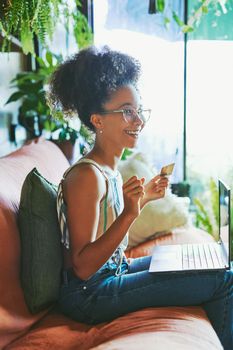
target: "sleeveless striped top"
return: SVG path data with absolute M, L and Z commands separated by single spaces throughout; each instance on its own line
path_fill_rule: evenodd
M 92 160 L 87 158 L 82 158 L 66 170 L 60 183 L 58 187 L 57 208 L 58 218 L 61 230 L 61 241 L 67 250 L 70 248 L 70 242 L 68 229 L 66 215 L 67 211 L 66 204 L 63 197 L 62 188 L 62 183 L 67 174 L 78 164 L 83 163 L 87 163 L 91 165 L 96 167 L 101 173 L 104 177 L 106 182 L 106 194 L 105 198 L 101 201 L 100 206 L 100 214 L 96 238 L 102 235 L 119 215 L 122 211 L 124 206 L 123 199 L 122 185 L 123 183 L 121 175 L 119 171 L 115 172 L 110 170 L 106 170 L 102 168 L 99 164 Z M 128 244 L 128 232 L 118 247 L 108 261 L 110 263 L 114 262 L 117 266 L 115 275 L 121 275 L 121 266 L 122 262 L 126 259 L 124 252 Z

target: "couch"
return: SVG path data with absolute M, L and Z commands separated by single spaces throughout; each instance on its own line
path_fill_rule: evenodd
M 43 176 L 53 183 L 58 184 L 63 173 L 69 165 L 68 161 L 58 147 L 51 142 L 43 139 L 39 139 L 30 142 L 14 152 L 0 159 L 0 233 L 1 237 L 0 250 L 0 348 L 9 350 L 68 349 L 84 350 L 89 349 L 101 350 L 126 349 L 166 349 L 170 346 L 174 349 L 204 349 L 223 349 L 204 311 L 200 306 L 148 308 L 128 314 L 112 321 L 92 326 L 76 322 L 59 313 L 54 305 L 49 308 L 34 315 L 30 314 L 24 299 L 24 295 L 20 281 L 20 241 L 17 220 L 21 189 L 24 179 L 32 168 L 36 167 Z M 162 237 L 152 239 L 132 248 L 127 251 L 128 257 L 135 257 L 150 254 L 153 246 L 157 244 L 173 244 L 181 242 L 198 242 L 211 239 L 209 235 L 202 231 L 191 227 L 187 229 L 177 229 L 173 232 L 168 233 Z

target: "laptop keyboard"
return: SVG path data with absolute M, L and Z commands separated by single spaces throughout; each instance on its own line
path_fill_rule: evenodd
M 213 243 L 211 244 L 206 243 L 208 244 L 184 244 L 180 247 L 182 247 L 182 261 L 183 269 L 202 269 L 217 268 L 221 268 L 224 266 L 219 249 L 218 248 L 217 244 Z

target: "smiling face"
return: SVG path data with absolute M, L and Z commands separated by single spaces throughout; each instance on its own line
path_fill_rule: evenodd
M 101 134 L 101 138 L 104 138 L 106 142 L 110 143 L 110 145 L 120 148 L 131 148 L 135 147 L 138 137 L 144 125 L 143 121 L 137 116 L 134 119 L 127 121 L 125 119 L 122 112 L 113 113 L 109 112 L 108 114 L 100 115 L 101 121 L 100 129 L 104 132 Z M 118 89 L 117 91 L 113 93 L 108 101 L 104 104 L 103 108 L 105 112 L 112 111 L 120 110 L 130 108 L 137 110 L 140 106 L 140 97 L 137 91 L 133 85 L 128 85 Z M 97 129 L 97 135 L 98 133 L 98 127 Z

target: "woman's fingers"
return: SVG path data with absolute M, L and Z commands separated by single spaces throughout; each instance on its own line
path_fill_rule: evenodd
M 134 195 L 135 194 L 141 193 L 143 192 L 144 194 L 144 186 L 142 185 L 135 185 L 134 187 L 130 187 L 123 190 L 124 194 L 128 195 L 130 194 Z
M 138 180 L 137 176 L 135 175 L 133 176 L 126 181 L 123 185 L 123 188 L 126 187 L 132 183 L 136 180 Z
M 155 193 L 156 192 L 164 191 L 167 187 L 168 186 L 158 185 L 154 185 L 153 190 L 154 188 Z
M 145 194 L 144 189 L 142 186 L 141 187 L 137 187 L 130 191 L 131 196 L 132 195 L 136 195 L 140 194 L 144 195 Z
M 138 189 L 143 190 L 144 188 L 143 184 L 145 180 L 145 178 L 139 179 L 135 176 L 131 177 L 126 183 L 124 183 L 123 187 L 123 191 L 126 193 L 130 192 L 136 189 Z
M 135 174 L 134 176 L 133 176 L 126 181 L 123 185 L 123 188 L 127 187 L 131 185 L 136 182 L 141 181 Z
M 124 206 L 124 211 L 125 213 L 129 213 L 135 217 L 137 217 L 140 213 L 140 201 L 143 197 L 145 193 L 143 184 L 145 180 L 144 178 L 140 179 L 137 178 L 137 176 L 132 176 L 123 186 Z
M 160 187 L 167 187 L 169 182 L 167 178 L 167 177 L 159 175 L 158 175 L 154 177 L 151 181 L 156 185 Z

